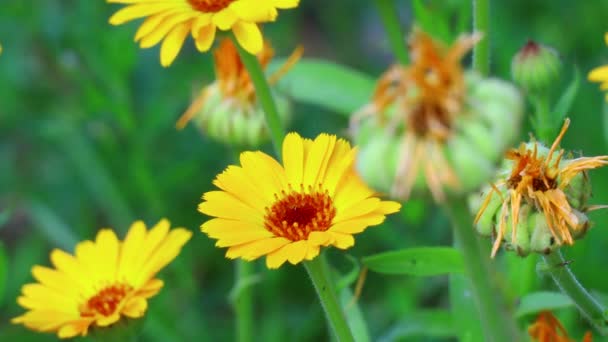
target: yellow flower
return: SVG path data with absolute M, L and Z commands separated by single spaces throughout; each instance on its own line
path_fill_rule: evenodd
M 32 273 L 38 283 L 24 285 L 17 303 L 30 311 L 10 321 L 15 324 L 22 324 L 33 330 L 43 332 L 56 332 L 61 339 L 87 334 L 90 327 L 106 327 L 119 321 L 121 317 L 138 318 L 143 316 L 147 308 L 147 299 L 157 294 L 163 286 L 163 281 L 154 276 L 178 255 L 182 247 L 191 237 L 191 232 L 179 227 L 170 231 L 170 223 L 164 218 L 148 232 L 142 221 L 133 223 L 124 241 L 119 241 L 111 229 L 102 229 L 98 233 L 95 241 L 83 241 L 76 246 L 74 255 L 56 249 L 51 252 L 50 258 L 54 268 L 36 266 L 32 267 Z
M 506 153 L 507 167 L 499 180 L 491 186 L 476 215 L 475 224 L 479 223 L 487 208 L 493 207 L 487 213 L 492 216 L 493 232 L 496 236 L 491 256 L 495 255 L 508 230 L 511 231 L 510 243 L 518 244 L 518 229 L 526 227 L 529 223 L 527 217 L 530 213 L 539 212 L 544 219 L 543 223 L 551 233 L 550 245 L 541 252 L 549 254 L 550 248 L 574 243 L 574 238 L 581 237 L 588 228 L 589 224 L 584 212 L 592 209 L 586 205 L 588 181 L 586 171 L 600 167 L 608 164 L 608 156 L 582 157 L 571 159 L 564 158 L 565 151 L 557 148 L 570 123 L 567 118 L 561 131 L 548 151 L 536 141 L 529 144 L 522 143 L 518 149 L 512 149 Z M 530 235 L 534 238 L 533 232 L 526 232 L 526 236 Z M 495 193 L 500 201 L 493 201 Z
M 602 90 L 608 90 L 608 65 L 603 65 L 605 66 L 598 67 L 592 70 L 588 75 L 588 79 L 593 82 L 599 82 L 601 83 L 600 88 Z M 606 33 L 605 36 L 605 41 L 608 46 L 608 33 Z M 606 99 L 608 102 L 608 94 L 606 94 Z
M 139 42 L 141 48 L 149 48 L 162 41 L 160 56 L 162 65 L 166 67 L 172 63 L 181 48 L 186 37 L 190 32 L 195 42 L 197 49 L 202 52 L 208 51 L 214 40 L 217 28 L 223 31 L 232 30 L 241 46 L 250 53 L 257 54 L 263 49 L 263 38 L 257 23 L 274 21 L 278 14 L 277 9 L 284 9 L 297 7 L 300 0 L 106 0 L 110 3 L 120 3 L 128 5 L 114 14 L 109 20 L 112 25 L 119 25 L 135 19 L 147 17 L 136 33 L 135 40 Z
M 566 330 L 555 316 L 550 311 L 543 311 L 539 313 L 536 321 L 528 328 L 528 333 L 532 339 L 532 341 L 543 342 L 574 342 L 574 340 L 570 339 Z M 584 336 L 582 342 L 592 342 L 592 336 L 591 332 L 587 332 Z
M 222 191 L 209 191 L 202 196 L 204 200 L 199 206 L 199 211 L 214 218 L 202 224 L 201 230 L 217 241 L 216 247 L 229 247 L 225 256 L 231 259 L 240 258 L 250 261 L 266 255 L 266 265 L 270 268 L 277 268 L 287 261 L 294 264 L 315 258 L 319 253 L 321 246 L 335 246 L 343 250 L 354 245 L 353 234 L 360 233 L 368 227 L 382 223 L 386 215 L 398 211 L 400 203 L 380 200 L 362 181 L 354 169 L 356 151 L 348 142 L 333 135 L 321 134 L 315 140 L 303 139 L 296 133 L 289 133 L 284 140 L 282 150 L 283 166 L 263 152 L 245 152 L 240 155 L 241 166 L 230 166 L 214 180 L 214 184 Z

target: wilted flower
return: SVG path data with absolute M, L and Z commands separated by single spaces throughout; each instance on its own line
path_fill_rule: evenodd
M 426 34 L 415 29 L 409 41 L 412 64 L 408 66 L 393 65 L 378 81 L 372 102 L 353 115 L 350 126 L 356 142 L 361 148 L 358 169 L 366 181 L 382 191 L 390 191 L 399 198 L 408 198 L 412 192 L 430 191 L 436 201 L 444 200 L 446 191 L 453 193 L 467 192 L 478 187 L 492 174 L 493 164 L 516 134 L 522 113 L 522 101 L 516 89 L 509 84 L 495 79 L 483 79 L 475 73 L 465 73 L 460 66 L 460 60 L 482 36 L 478 34 L 461 36 L 451 48 L 447 49 Z
M 303 139 L 296 133 L 289 133 L 284 140 L 282 150 L 283 166 L 263 152 L 245 152 L 240 155 L 241 166 L 230 166 L 214 180 L 214 184 L 222 190 L 205 192 L 199 211 L 214 218 L 201 225 L 202 231 L 217 240 L 216 247 L 229 247 L 225 256 L 231 259 L 240 258 L 250 261 L 266 255 L 266 265 L 270 268 L 277 268 L 287 261 L 294 264 L 315 258 L 323 247 L 332 245 L 344 250 L 355 244 L 353 235 L 384 221 L 386 215 L 398 211 L 401 204 L 390 201 L 381 201 L 362 181 L 354 169 L 356 152 L 347 141 L 325 134 L 319 135 L 315 140 Z
M 601 84 L 600 86 L 601 90 L 608 90 L 608 65 L 603 65 L 605 66 L 598 67 L 594 69 L 589 73 L 588 78 L 590 81 L 602 83 Z M 604 37 L 605 37 L 605 41 L 608 46 L 608 33 L 606 33 Z M 606 100 L 608 101 L 608 93 L 606 96 Z
M 498 180 L 485 190 L 485 199 L 478 204 L 479 209 L 475 221 L 477 229 L 482 235 L 495 235 L 492 253 L 493 257 L 504 239 L 510 249 L 515 249 L 519 255 L 525 256 L 531 251 L 547 254 L 563 244 L 573 244 L 575 239 L 583 236 L 589 226 L 589 221 L 585 213 L 594 208 L 587 205 L 587 200 L 590 196 L 591 190 L 586 171 L 608 164 L 608 156 L 569 158 L 563 149 L 558 150 L 558 146 L 570 123 L 567 118 L 560 133 L 549 149 L 538 142 L 522 143 L 518 149 L 513 149 L 507 152 L 505 162 L 498 175 Z
M 264 140 L 268 139 L 269 135 L 265 122 L 264 112 L 257 100 L 254 86 L 232 40 L 224 39 L 214 53 L 216 81 L 202 89 L 199 95 L 186 111 L 177 123 L 177 128 L 182 128 L 192 119 L 202 132 L 220 141 L 241 146 L 257 146 Z M 272 84 L 279 80 L 301 57 L 303 49 L 298 47 L 282 66 L 269 77 L 268 82 Z M 274 99 L 277 105 L 279 114 L 283 123 L 289 121 L 290 107 L 289 101 L 285 97 L 275 94 Z M 274 52 L 270 44 L 266 43 L 263 49 L 257 57 L 263 69 L 266 69 L 274 56 Z
M 56 332 L 60 338 L 68 338 L 80 335 L 87 335 L 90 329 L 100 330 L 110 329 L 122 319 L 143 317 L 148 307 L 147 299 L 157 294 L 163 286 L 163 280 L 155 278 L 156 274 L 176 257 L 185 243 L 191 238 L 192 233 L 180 227 L 169 231 L 170 225 L 167 220 L 162 220 L 148 232 L 144 223 L 140 221 L 133 223 L 124 241 L 119 241 L 111 229 L 102 229 L 98 233 L 95 241 L 85 241 L 77 244 L 74 256 L 58 249 L 52 251 L 50 257 L 55 268 L 36 266 L 32 267 L 32 273 L 38 283 L 24 285 L 17 303 L 30 311 L 10 321 L 16 324 L 22 324 L 33 330 L 43 332 Z
M 539 314 L 535 322 L 528 327 L 528 333 L 534 342 L 574 342 L 574 340 L 569 338 L 568 333 L 556 317 L 550 311 L 541 311 Z M 591 332 L 587 332 L 581 342 L 592 342 L 592 336 Z
M 559 79 L 561 66 L 561 62 L 556 51 L 549 47 L 529 40 L 513 58 L 511 68 L 512 77 L 516 84 L 520 86 L 528 92 L 534 94 L 546 91 Z
M 242 47 L 250 53 L 255 54 L 259 53 L 263 47 L 263 36 L 257 24 L 276 20 L 278 13 L 277 9 L 285 9 L 297 7 L 300 0 L 105 0 L 110 3 L 120 3 L 128 5 L 114 14 L 109 20 L 112 25 L 119 25 L 137 19 L 147 17 L 136 33 L 135 39 L 142 48 L 148 48 L 162 42 L 160 54 L 161 64 L 166 67 L 171 64 L 179 52 L 188 34 L 192 35 L 197 49 L 202 52 L 208 51 L 214 41 L 217 29 L 224 31 L 231 30 Z

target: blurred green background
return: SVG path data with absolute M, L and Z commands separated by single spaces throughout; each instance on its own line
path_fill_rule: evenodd
M 48 252 L 55 247 L 71 251 L 77 241 L 92 238 L 99 227 L 114 227 L 122 236 L 133 220 L 142 219 L 151 226 L 163 217 L 196 233 L 179 258 L 161 274 L 166 284 L 160 295 L 151 300 L 142 341 L 213 341 L 234 339 L 234 323 L 228 295 L 233 284 L 234 266 L 198 228 L 205 218 L 195 210 L 202 194 L 211 188 L 211 180 L 232 161 L 232 149 L 202 136 L 193 125 L 179 132 L 173 126 L 200 87 L 214 80 L 211 54 L 198 54 L 189 39 L 171 68 L 160 67 L 157 47 L 142 51 L 132 41 L 138 22 L 114 28 L 106 22 L 118 7 L 99 1 L 48 0 L 32 3 L 19 0 L 2 0 L 0 16 L 0 140 L 0 341 L 53 341 L 55 336 L 36 334 L 7 321 L 23 311 L 15 302 L 22 285 L 33 280 L 29 272 L 33 264 L 49 265 Z M 509 79 L 510 58 L 530 38 L 552 46 L 559 51 L 565 66 L 557 90 L 565 88 L 577 67 L 584 75 L 595 66 L 608 63 L 608 48 L 604 44 L 608 1 L 578 2 L 565 0 L 493 1 L 491 26 L 492 74 Z M 374 3 L 362 0 L 339 1 L 303 0 L 298 10 L 282 11 L 278 22 L 263 27 L 281 57 L 300 44 L 306 48 L 305 56 L 326 59 L 377 77 L 393 60 Z M 448 309 L 447 277 L 420 278 L 369 274 L 359 302 L 372 340 L 450 341 L 452 324 L 442 317 L 429 321 L 421 310 Z M 256 339 L 266 341 L 329 339 L 323 315 L 303 268 L 286 265 L 277 271 L 268 271 L 259 260 L 255 265 L 261 280 L 255 285 Z M 444 214 L 431 204 L 413 200 L 385 224 L 357 236 L 357 245 L 346 253 L 357 258 L 377 252 L 413 246 L 451 245 L 451 232 Z M 562 146 L 589 155 L 608 153 L 603 110 L 603 96 L 596 85 L 583 80 L 571 114 L 572 124 Z M 595 223 L 585 240 L 564 251 L 579 279 L 594 292 L 608 294 L 608 278 L 601 273 L 608 261 L 608 215 L 604 210 L 589 214 Z M 321 131 L 344 135 L 349 113 L 336 113 L 318 106 L 295 104 L 295 117 L 289 128 L 311 138 Z M 459 27 L 470 31 L 470 3 L 453 1 L 418 1 L 451 30 L 445 35 L 454 37 Z M 501 272 L 504 290 L 515 306 L 521 294 L 517 272 L 521 261 L 502 252 L 493 263 Z M 590 172 L 594 187 L 593 204 L 608 203 L 608 169 Z M 589 327 L 572 307 L 558 312 L 577 338 Z M 411 1 L 397 1 L 403 27 L 409 29 L 414 21 Z M 345 274 L 353 267 L 345 253 L 330 253 L 331 262 Z M 555 289 L 544 277 L 534 285 L 538 289 Z M 524 328 L 532 317 L 519 319 Z M 334 87 L 340 84 L 324 84 L 319 87 Z M 527 126 L 521 137 L 527 139 Z

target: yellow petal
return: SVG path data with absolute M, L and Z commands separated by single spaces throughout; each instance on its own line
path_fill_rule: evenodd
M 160 54 L 161 64 L 163 67 L 167 67 L 173 62 L 180 50 L 183 44 L 185 39 L 190 31 L 191 23 L 184 23 L 174 28 L 166 37 L 163 41 L 161 48 Z
M 192 32 L 197 32 L 195 39 L 195 45 L 197 49 L 201 52 L 207 52 L 212 45 L 215 37 L 216 31 L 216 27 L 213 25 L 206 25 L 208 26 L 201 27 L 198 31 L 194 31 L 194 27 Z
M 220 29 L 225 31 L 230 29 L 234 25 L 238 18 L 235 12 L 229 7 L 228 7 L 213 15 L 211 19 L 212 23 Z
M 263 44 L 263 38 L 261 33 L 257 25 L 255 24 L 241 21 L 237 21 L 232 28 L 238 42 L 246 51 L 252 54 L 256 55 L 262 50 Z
M 230 259 L 234 259 L 240 257 L 244 259 L 249 261 L 254 260 L 260 257 L 260 256 L 268 254 L 282 247 L 287 244 L 291 243 L 291 241 L 285 238 L 279 237 L 274 237 L 272 238 L 260 240 L 253 242 L 231 247 L 226 251 L 226 257 Z
M 288 260 L 294 265 L 302 261 L 305 257 L 307 252 L 308 246 L 308 242 L 303 240 L 295 242 L 286 245 L 281 248 L 276 250 L 273 252 L 268 254 L 266 258 L 266 264 L 269 269 L 275 269 L 281 266 L 284 262 Z
M 123 308 L 122 307 L 121 313 L 128 317 L 133 318 L 137 318 L 142 317 L 145 313 L 147 309 L 148 305 L 147 301 L 143 298 L 139 297 L 129 299 Z
M 594 69 L 589 73 L 588 77 L 589 81 L 598 82 L 603 82 L 607 80 L 608 80 L 608 65 L 598 67 Z
M 325 134 L 320 134 L 314 141 L 310 151 L 305 162 L 303 180 L 304 187 L 313 186 L 324 181 L 324 175 L 336 142 L 336 136 Z
M 229 8 L 239 17 L 237 18 L 250 22 L 254 22 L 258 23 L 271 21 L 275 21 L 278 13 L 275 7 L 262 4 L 258 1 L 237 1 L 231 3 Z
M 298 6 L 299 2 L 299 0 L 273 0 L 272 2 L 273 6 L 274 6 L 278 8 L 285 9 L 294 8 Z
M 290 183 L 296 189 L 302 182 L 304 170 L 304 150 L 303 141 L 299 134 L 291 132 L 293 133 L 288 133 L 283 142 L 282 155 L 283 162 L 288 183 Z
M 198 209 L 200 212 L 210 216 L 221 218 L 243 221 L 259 225 L 262 224 L 264 215 L 263 208 L 252 208 L 231 194 L 223 191 L 210 191 L 203 195 L 204 202 L 199 205 Z
M 175 4 L 168 2 L 160 3 L 142 3 L 125 7 L 121 9 L 111 16 L 109 20 L 110 24 L 115 25 L 119 25 L 132 20 L 148 16 L 168 10 L 175 10 Z

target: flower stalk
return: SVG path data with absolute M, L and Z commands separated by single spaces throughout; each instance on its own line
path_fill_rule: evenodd
M 568 266 L 567 263 L 559 250 L 542 257 L 546 267 L 544 271 L 550 275 L 560 290 L 571 298 L 583 316 L 596 328 L 601 332 L 605 333 L 608 326 L 608 321 L 605 315 L 606 309 L 596 300 L 590 294 L 578 281 Z
M 233 303 L 233 307 L 236 316 L 237 342 L 248 342 L 253 341 L 253 291 L 248 281 L 253 276 L 254 268 L 254 263 L 239 259 L 235 261 L 235 279 L 236 277 L 235 287 L 244 286 L 238 290 L 238 294 Z
M 324 254 L 321 254 L 312 260 L 304 262 L 305 268 L 313 284 L 323 308 L 328 322 L 331 329 L 338 341 L 343 342 L 347 342 L 354 341 L 352 333 L 348 325 L 342 308 L 338 300 L 335 287 L 331 277 L 330 269 L 325 258 Z
M 485 336 L 487 341 L 501 342 L 518 341 L 515 335 L 517 330 L 511 318 L 504 314 L 501 303 L 497 295 L 498 291 L 492 285 L 486 255 L 482 255 L 473 227 L 473 222 L 466 206 L 466 199 L 453 198 L 445 204 L 445 208 L 453 223 L 455 239 L 462 253 L 465 269 L 465 274 L 470 278 L 473 297 L 478 309 Z
M 257 58 L 253 55 L 243 49 L 235 39 L 235 45 L 236 45 L 242 62 L 245 66 L 249 74 L 251 80 L 254 85 L 256 91 L 256 95 L 265 113 L 266 122 L 269 130 L 275 152 L 280 156 L 281 144 L 285 135 L 277 109 L 276 104 L 272 96 L 268 82 Z
M 377 7 L 383 24 L 386 31 L 387 37 L 392 50 L 396 58 L 400 63 L 402 65 L 407 65 L 409 62 L 409 56 L 405 42 L 403 33 L 401 30 L 398 15 L 394 0 L 376 0 L 375 2 Z
M 484 76 L 489 74 L 490 47 L 489 42 L 490 42 L 489 21 L 490 5 L 488 0 L 473 0 L 473 22 L 474 32 L 480 32 L 483 34 L 483 38 L 479 43 L 475 45 L 473 52 L 473 68 Z

